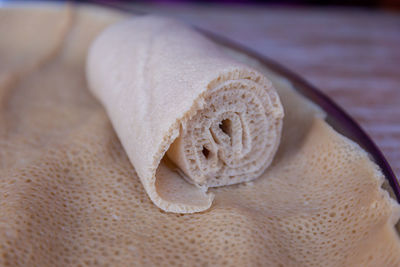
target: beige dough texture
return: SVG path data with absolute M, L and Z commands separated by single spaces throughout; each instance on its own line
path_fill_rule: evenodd
M 212 206 L 203 212 L 184 214 L 165 212 L 151 201 L 125 148 L 115 130 L 115 123 L 88 89 L 86 77 L 86 57 L 91 43 L 109 25 L 126 18 L 127 14 L 91 6 L 69 6 L 43 4 L 0 8 L 0 266 L 289 266 L 363 266 L 400 267 L 400 241 L 394 225 L 399 219 L 400 207 L 381 186 L 384 180 L 382 173 L 359 146 L 330 127 L 324 120 L 324 114 L 315 106 L 295 92 L 289 82 L 268 70 L 253 59 L 234 51 L 223 48 L 229 56 L 268 77 L 279 95 L 285 114 L 280 145 L 271 164 L 260 177 L 250 182 L 208 189 L 215 196 Z M 171 175 L 170 168 L 173 162 L 161 162 L 163 175 Z M 194 185 L 181 179 L 183 185 Z
M 210 207 L 214 195 L 205 193 L 209 187 L 224 186 L 253 180 L 259 177 L 271 163 L 280 142 L 283 117 L 283 109 L 278 96 L 270 81 L 266 77 L 255 70 L 228 57 L 220 47 L 182 23 L 168 18 L 152 16 L 142 16 L 113 25 L 105 30 L 94 42 L 89 51 L 87 69 L 89 87 L 105 107 L 116 132 L 146 191 L 153 202 L 162 209 L 169 212 L 188 213 L 203 211 Z M 166 166 L 167 159 L 176 166 Z

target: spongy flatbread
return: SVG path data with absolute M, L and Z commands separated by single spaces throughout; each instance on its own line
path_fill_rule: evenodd
M 86 88 L 83 56 L 91 41 L 103 27 L 118 20 L 123 15 L 98 9 L 82 8 L 73 12 L 71 28 L 60 51 L 28 74 L 22 76 L 9 90 L 0 115 L 8 123 L 0 126 L 6 133 L 0 135 L 0 266 L 62 266 L 77 265 L 115 266 L 140 265 L 213 266 L 400 266 L 400 243 L 393 227 L 399 216 L 399 207 L 380 187 L 384 177 L 359 146 L 340 135 L 324 122 L 322 114 L 290 88 L 290 84 L 270 75 L 282 101 L 286 114 L 281 145 L 273 164 L 263 176 L 248 185 L 236 185 L 213 190 L 216 196 L 212 208 L 204 213 L 181 215 L 161 212 L 148 198 L 103 109 L 92 97 Z M 10 26 L 22 19 L 16 14 L 7 19 Z M 251 60 L 237 54 L 237 58 L 253 64 Z M 1 31 L 2 41 L 9 31 Z M 41 33 L 47 32 L 47 27 L 41 27 Z M 0 16 L 9 11 L 0 9 Z M 49 8 L 52 13 L 58 9 Z
M 143 185 L 151 200 L 164 211 L 183 213 L 202 212 L 210 207 L 213 196 L 205 193 L 209 187 L 224 186 L 253 180 L 259 177 L 272 162 L 280 141 L 283 117 L 283 109 L 276 91 L 266 77 L 254 69 L 235 60 L 225 54 L 222 48 L 184 24 L 174 19 L 157 16 L 141 16 L 112 25 L 103 31 L 92 44 L 88 54 L 87 73 L 89 88 L 104 106 L 116 132 Z M 159 164 L 165 155 L 175 164 L 178 171 L 169 171 Z

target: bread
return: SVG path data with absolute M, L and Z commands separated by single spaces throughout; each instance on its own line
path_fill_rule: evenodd
M 251 182 L 208 189 L 216 196 L 211 208 L 203 212 L 191 214 L 165 213 L 152 203 L 116 134 L 107 114 L 89 91 L 85 78 L 86 53 L 92 41 L 107 26 L 127 17 L 123 14 L 100 8 L 83 6 L 72 8 L 70 25 L 62 38 L 62 27 L 55 31 L 61 39 L 48 43 L 43 36 L 54 34 L 55 19 L 64 20 L 65 9 L 47 4 L 39 8 L 19 7 L 23 14 L 9 8 L 0 8 L 0 20 L 7 13 L 7 27 L 0 28 L 0 44 L 7 37 L 8 47 L 2 46 L 1 56 L 14 51 L 26 28 L 18 26 L 29 13 L 39 21 L 53 20 L 36 30 L 49 51 L 60 42 L 62 46 L 51 56 L 37 54 L 28 46 L 21 46 L 20 55 L 43 62 L 23 75 L 13 84 L 0 83 L 0 90 L 7 88 L 7 94 L 3 95 L 0 114 L 0 266 L 255 266 L 381 266 L 396 267 L 400 265 L 400 242 L 393 226 L 399 218 L 399 206 L 380 186 L 384 178 L 380 170 L 357 144 L 339 134 L 324 121 L 324 114 L 316 107 L 298 94 L 284 77 L 279 77 L 253 59 L 233 51 L 226 51 L 232 57 L 261 72 L 271 80 L 285 110 L 281 141 L 273 162 L 262 176 Z M 10 57 L 13 72 L 23 66 L 14 61 L 23 62 L 24 58 Z M 17 38 L 11 38 L 10 27 Z
M 177 21 L 161 17 L 144 16 L 119 23 L 108 28 L 94 41 L 88 56 L 87 71 L 89 87 L 105 107 L 116 131 L 149 196 L 156 205 L 166 211 L 185 213 L 197 212 L 209 209 L 213 196 L 205 193 L 209 187 L 223 186 L 253 180 L 259 177 L 271 163 L 279 144 L 283 117 L 283 110 L 278 96 L 270 81 L 266 77 L 255 70 L 230 58 L 218 46 L 188 27 Z M 166 156 L 175 166 L 169 167 L 161 160 Z

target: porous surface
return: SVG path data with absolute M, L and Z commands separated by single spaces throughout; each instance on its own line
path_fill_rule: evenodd
M 229 185 L 253 180 L 259 177 L 271 163 L 278 147 L 280 141 L 283 117 L 283 110 L 275 90 L 270 85 L 270 81 L 261 76 L 250 72 L 246 68 L 236 72 L 232 72 L 220 77 L 205 94 L 203 108 L 196 113 L 192 118 L 182 121 L 180 134 L 167 151 L 167 157 L 176 164 L 188 181 L 204 188 Z
M 162 212 L 150 201 L 103 109 L 89 93 L 85 82 L 84 57 L 91 40 L 107 25 L 119 19 L 122 15 L 98 9 L 72 9 L 70 13 L 50 7 L 45 13 L 40 10 L 28 10 L 31 14 L 55 14 L 59 20 L 71 20 L 71 25 L 62 40 L 62 47 L 55 49 L 58 42 L 41 37 L 56 26 L 54 18 L 39 30 L 41 40 L 50 46 L 44 50 L 57 52 L 43 61 L 38 54 L 21 48 L 21 53 L 28 53 L 27 57 L 42 62 L 28 72 L 21 74 L 14 67 L 21 66 L 16 61 L 11 72 L 1 71 L 2 78 L 12 74 L 19 78 L 12 83 L 0 82 L 0 90 L 8 92 L 1 95 L 0 132 L 0 266 L 244 266 L 384 266 L 395 267 L 400 265 L 400 242 L 393 226 L 399 217 L 399 207 L 380 186 L 384 178 L 377 167 L 360 147 L 337 133 L 324 122 L 321 112 L 293 91 L 289 83 L 265 70 L 278 92 L 285 110 L 281 144 L 272 164 L 260 178 L 250 183 L 211 189 L 215 195 L 213 206 L 205 212 L 185 215 Z M 11 27 L 21 22 L 20 13 L 9 9 L 0 9 L 0 20 L 8 13 L 7 24 Z M 2 46 L 1 55 L 11 53 L 15 47 L 10 36 L 9 46 Z M 231 52 L 237 59 L 256 66 L 257 62 Z M 6 27 L 0 30 L 1 44 L 9 32 Z M 43 20 L 48 15 L 37 15 L 36 19 Z M 16 31 L 24 35 L 23 28 L 15 27 Z
M 283 114 L 283 110 L 278 96 L 270 81 L 256 70 L 227 56 L 221 48 L 189 27 L 178 21 L 160 16 L 141 16 L 110 26 L 96 38 L 89 51 L 87 67 L 87 75 L 90 89 L 104 106 L 116 132 L 149 197 L 159 207 L 165 211 L 183 213 L 199 212 L 210 208 L 212 195 L 204 193 L 210 187 L 229 185 L 252 180 L 258 178 L 271 163 L 280 142 Z M 177 166 L 168 173 L 159 173 L 163 168 L 161 160 L 166 152 L 169 161 Z M 190 182 L 185 184 L 183 178 Z

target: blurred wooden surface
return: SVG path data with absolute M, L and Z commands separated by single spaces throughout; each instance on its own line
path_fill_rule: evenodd
M 323 91 L 355 118 L 383 151 L 398 177 L 400 176 L 400 14 L 350 9 L 287 9 L 268 7 L 259 7 L 233 6 L 229 7 L 180 5 L 158 6 L 134 6 L 140 10 L 175 16 L 193 24 L 220 34 L 247 46 L 279 62 L 300 75 Z

